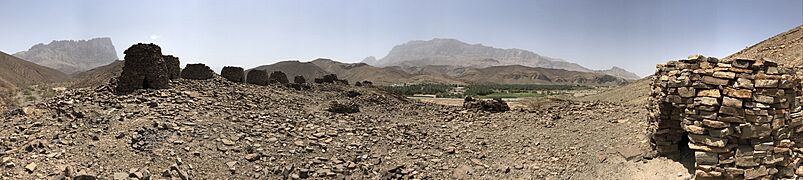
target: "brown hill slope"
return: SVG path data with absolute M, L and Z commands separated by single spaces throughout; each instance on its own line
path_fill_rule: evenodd
M 260 66 L 254 68 L 251 70 L 263 70 L 269 73 L 275 71 L 281 71 L 285 73 L 290 80 L 296 76 L 300 75 L 304 76 L 307 81 L 311 81 L 315 78 L 318 78 L 330 73 L 310 62 L 288 61 L 283 61 L 272 64 Z
M 72 79 L 75 79 L 74 84 L 70 87 L 74 88 L 95 87 L 106 84 L 113 78 L 119 76 L 122 71 L 124 61 L 118 60 L 106 65 L 102 66 L 86 71 L 74 74 Z
M 13 95 L 13 91 L 19 87 L 36 84 L 58 82 L 66 79 L 66 75 L 63 73 L 56 70 L 35 64 L 18 58 L 0 51 L 0 111 L 4 110 L 7 106 L 15 104 L 10 101 Z
M 412 83 L 408 80 L 412 75 L 396 69 L 375 67 L 364 63 L 359 63 L 353 64 L 343 63 L 328 59 L 317 59 L 310 62 L 326 71 L 338 75 L 338 78 L 349 80 L 351 82 L 367 80 L 379 84 Z
M 803 24 L 790 30 L 758 43 L 745 49 L 726 57 L 726 59 L 735 58 L 741 58 L 758 59 L 765 58 L 790 66 L 798 66 L 803 65 Z
M 25 85 L 30 85 L 42 83 L 48 83 L 62 81 L 66 79 L 66 75 L 54 69 L 49 68 L 32 63 L 10 55 L 0 51 L 0 87 L 13 87 Z
M 600 101 L 639 105 L 648 103 L 646 102 L 650 93 L 650 83 L 652 75 L 647 77 L 643 78 L 625 85 L 592 95 L 579 98 L 579 100 L 586 101 Z
M 802 25 L 763 41 L 724 58 L 726 59 L 735 58 L 745 58 L 756 59 L 767 58 L 788 66 L 798 66 L 803 65 L 803 25 Z M 631 83 L 627 85 L 604 92 L 580 98 L 582 100 L 598 100 L 610 102 L 624 102 L 630 104 L 645 104 L 650 92 L 650 81 L 651 77 L 647 77 Z

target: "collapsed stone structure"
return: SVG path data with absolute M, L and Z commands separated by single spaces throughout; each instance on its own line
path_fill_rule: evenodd
M 495 112 L 502 112 L 509 111 L 510 109 L 507 103 L 500 98 L 495 98 L 491 100 L 487 100 L 475 99 L 469 96 L 467 96 L 464 100 L 463 107 L 467 109 L 482 110 L 482 111 Z
M 243 68 L 239 67 L 225 66 L 221 71 L 221 76 L 230 81 L 240 83 L 244 82 L 245 79 L 244 70 Z
M 271 73 L 269 77 L 271 83 L 289 84 L 289 81 L 285 73 L 284 73 L 280 71 L 275 71 Z
M 348 85 L 348 81 L 339 79 L 338 78 L 336 74 L 329 74 L 327 75 L 322 76 L 324 77 L 314 79 L 314 82 L 319 84 L 324 83 L 340 83 Z
M 364 80 L 366 81 L 359 82 L 359 81 L 355 83 L 355 86 L 361 87 L 362 86 L 373 86 L 373 83 L 370 81 Z
M 117 94 L 123 94 L 132 92 L 138 89 L 164 89 L 169 88 L 169 81 L 171 72 L 161 52 L 161 48 L 154 44 L 147 44 L 139 43 L 132 46 L 124 51 L 125 59 L 122 73 L 118 78 L 116 89 Z
M 356 113 L 360 112 L 360 106 L 357 104 L 352 102 L 342 103 L 334 101 L 332 101 L 329 106 L 326 110 L 330 112 L 337 113 L 347 114 Z
M 294 83 L 299 84 L 306 84 L 306 80 L 304 76 L 297 75 L 299 76 L 295 76 L 294 79 Z
M 263 70 L 249 70 L 246 76 L 246 82 L 249 84 L 261 85 L 264 86 L 269 84 L 270 80 L 267 72 Z
M 761 179 L 791 178 L 803 177 L 803 171 L 800 167 L 803 141 L 799 133 L 803 131 L 800 107 L 801 85 L 794 69 L 780 67 L 772 61 L 744 59 L 722 60 L 693 54 L 687 59 L 657 65 L 657 70 L 653 78 L 650 102 L 650 135 L 653 146 L 659 155 L 676 156 L 685 148 L 693 151 L 695 162 L 695 176 L 699 178 Z
M 212 71 L 209 67 L 204 64 L 199 63 L 197 64 L 187 64 L 185 68 L 181 71 L 181 78 L 185 79 L 202 80 L 211 79 L 214 75 L 214 71 Z
M 168 73 L 169 79 L 173 80 L 176 79 L 180 78 L 180 74 L 181 70 L 180 66 L 180 62 L 179 58 L 171 55 L 164 55 L 162 56 L 166 64 L 167 70 L 168 68 Z

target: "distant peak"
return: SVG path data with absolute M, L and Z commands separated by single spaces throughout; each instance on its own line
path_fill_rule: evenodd
M 625 70 L 626 72 L 626 70 L 620 67 L 616 66 L 613 66 L 609 69 L 612 70 Z

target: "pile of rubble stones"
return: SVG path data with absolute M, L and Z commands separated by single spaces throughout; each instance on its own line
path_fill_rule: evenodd
M 464 108 L 469 109 L 486 111 L 491 112 L 503 112 L 511 110 L 507 103 L 500 98 L 496 98 L 489 100 L 487 100 L 475 99 L 469 96 L 468 96 L 464 99 L 463 106 Z

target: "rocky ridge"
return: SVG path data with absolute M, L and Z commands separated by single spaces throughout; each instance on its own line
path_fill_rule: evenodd
M 32 46 L 29 50 L 16 53 L 12 55 L 37 64 L 55 69 L 65 73 L 70 74 L 85 71 L 97 67 L 109 64 L 118 59 L 117 54 L 110 38 L 96 38 L 88 40 L 69 40 L 53 41 L 48 44 L 39 44 Z
M 640 79 L 637 75 L 617 67 L 607 70 L 594 71 L 575 63 L 568 62 L 564 60 L 556 58 L 546 57 L 530 51 L 519 49 L 503 49 L 491 47 L 480 44 L 470 44 L 454 39 L 446 39 L 437 38 L 427 41 L 412 41 L 393 47 L 386 56 L 378 60 L 373 57 L 368 57 L 363 60 L 363 63 L 379 67 L 385 67 L 398 66 L 404 69 L 431 66 L 451 66 L 469 68 L 485 68 L 497 66 L 507 66 L 516 65 L 554 69 L 560 69 L 581 72 L 592 72 L 610 75 L 627 79 Z

